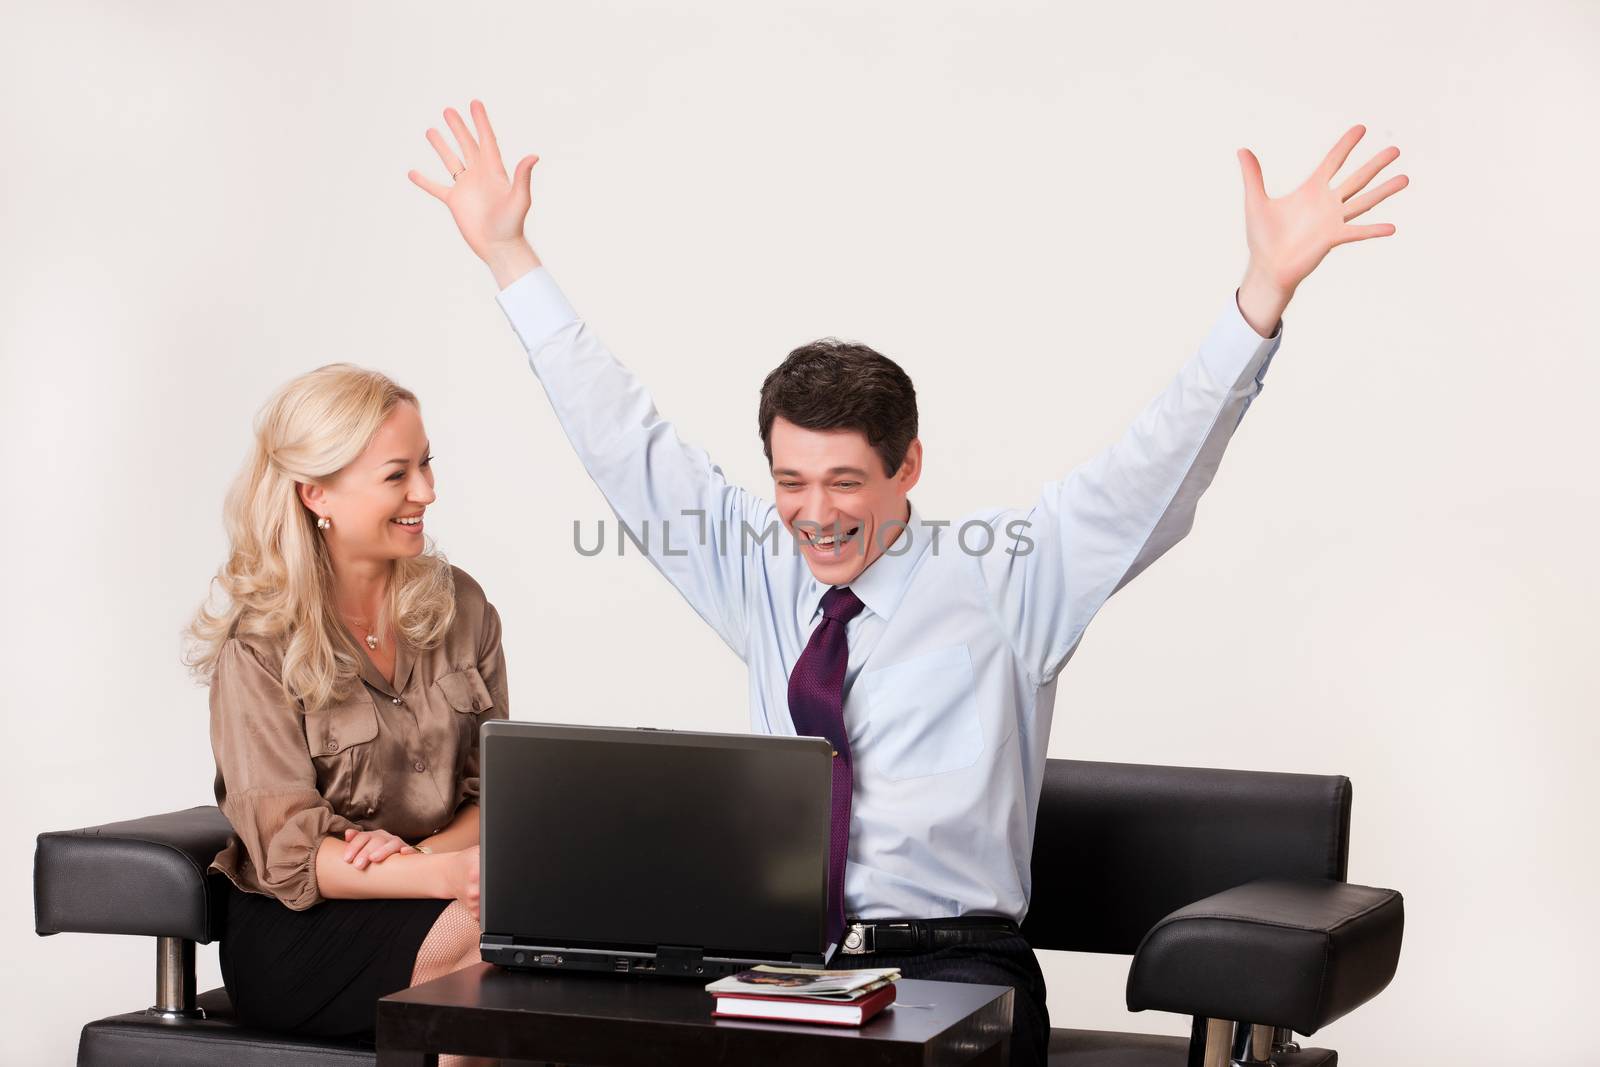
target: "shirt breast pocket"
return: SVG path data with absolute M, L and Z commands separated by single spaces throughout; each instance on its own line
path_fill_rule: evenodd
M 887 667 L 861 673 L 856 685 L 864 689 L 868 713 L 862 755 L 875 771 L 892 780 L 903 780 L 951 772 L 975 765 L 985 748 L 977 701 L 975 675 L 969 650 L 964 643 L 939 649 Z
M 455 711 L 470 715 L 492 710 L 493 700 L 477 668 L 468 667 L 461 670 L 439 676 L 435 682 L 448 703 Z
M 477 668 L 468 667 L 437 677 L 435 684 L 446 703 L 454 712 L 457 754 L 457 774 L 461 774 L 465 769 L 469 754 L 478 746 L 479 723 L 493 710 L 493 699 Z
M 375 761 L 376 739 L 379 731 L 376 707 L 371 696 L 363 687 L 355 696 L 304 716 L 307 746 L 316 768 L 318 790 L 337 812 L 353 819 L 366 818 L 375 812 L 381 796 L 382 774 Z

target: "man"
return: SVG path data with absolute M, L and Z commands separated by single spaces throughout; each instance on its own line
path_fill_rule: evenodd
M 444 111 L 461 156 L 433 129 L 427 134 L 453 180 L 447 187 L 411 171 L 412 181 L 447 204 L 465 239 L 495 274 L 500 302 L 579 457 L 625 526 L 654 538 L 650 559 L 749 667 L 752 729 L 828 737 L 836 750 L 830 902 L 839 966 L 898 966 L 907 976 L 1006 984 L 1016 988 L 1013 1062 L 1043 1063 L 1049 1034 L 1044 984 L 1035 955 L 1017 930 L 1028 906 L 1032 841 L 1058 676 L 1103 602 L 1186 534 L 1229 438 L 1256 394 L 1281 338 L 1281 314 L 1298 285 L 1334 245 L 1393 233 L 1393 226 L 1347 224 L 1406 184 L 1404 176 L 1357 196 L 1399 150 L 1382 151 L 1336 190 L 1328 185 L 1365 130 L 1349 130 L 1309 180 L 1288 197 L 1268 199 L 1254 155 L 1241 149 L 1250 262 L 1242 283 L 1181 373 L 1116 444 L 1054 484 L 1028 509 L 989 509 L 948 525 L 926 522 L 909 499 L 922 467 L 914 389 L 902 369 L 868 347 L 825 340 L 795 350 L 763 384 L 758 418 L 774 481 L 773 503 L 726 483 L 719 469 L 657 413 L 647 392 L 573 311 L 523 236 L 534 156 L 524 157 L 508 178 L 484 107 L 473 102 L 474 134 L 454 110 Z M 799 546 L 777 544 L 779 524 Z

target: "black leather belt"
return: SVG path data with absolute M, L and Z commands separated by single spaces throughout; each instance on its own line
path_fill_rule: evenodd
M 923 920 L 848 921 L 839 953 L 846 955 L 866 955 L 874 953 L 908 954 L 931 951 L 953 945 L 981 942 L 1020 934 L 1020 928 L 1014 921 L 1000 916 L 975 915 L 958 917 Z

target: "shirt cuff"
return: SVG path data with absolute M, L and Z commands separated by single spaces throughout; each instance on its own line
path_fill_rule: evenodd
M 577 320 L 577 315 L 547 270 L 542 265 L 519 278 L 497 294 L 497 300 L 528 353 L 532 354 L 563 327 Z
M 1233 389 L 1258 376 L 1273 353 L 1281 343 L 1285 326 L 1281 317 L 1275 334 L 1264 339 L 1245 318 L 1237 302 L 1237 289 L 1228 299 L 1226 308 L 1215 322 L 1200 348 L 1200 360 L 1213 381 L 1224 388 Z

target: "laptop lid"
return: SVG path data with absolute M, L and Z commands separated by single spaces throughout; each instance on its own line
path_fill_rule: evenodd
M 485 944 L 649 952 L 686 946 L 707 958 L 820 961 L 826 953 L 827 884 L 832 762 L 829 742 L 815 738 L 578 726 L 490 720 L 481 727 L 481 919 Z

